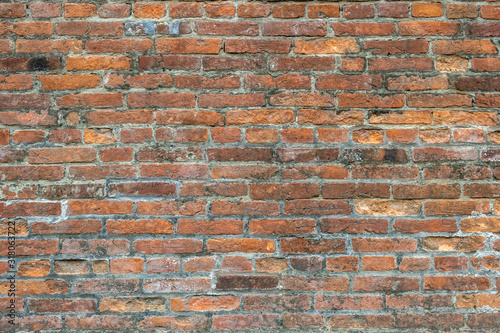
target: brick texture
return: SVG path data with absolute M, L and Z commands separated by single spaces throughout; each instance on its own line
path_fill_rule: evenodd
M 307 332 L 497 332 L 500 326 L 500 136 L 499 116 L 500 102 L 500 5 L 497 0 L 429 1 L 113 1 L 9 0 L 0 2 L 0 306 L 0 331 L 47 332 L 86 331 Z M 15 223 L 15 295 L 9 295 L 9 224 Z M 15 302 L 15 325 L 9 324 L 8 305 Z

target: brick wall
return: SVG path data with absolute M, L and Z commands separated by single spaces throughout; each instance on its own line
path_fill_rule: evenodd
M 500 6 L 493 1 L 247 2 L 176 2 L 92 1 L 73 3 L 4 0 L 0 5 L 0 275 L 0 331 L 173 330 L 276 332 L 335 332 L 496 331 L 500 326 L 500 216 L 500 130 L 498 126 Z M 9 297 L 8 226 L 15 222 L 16 298 Z M 6 309 L 14 300 L 17 314 L 13 329 Z

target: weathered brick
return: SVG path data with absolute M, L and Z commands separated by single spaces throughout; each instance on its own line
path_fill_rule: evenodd
M 340 315 L 334 315 L 329 318 L 326 324 L 328 327 L 339 328 L 353 328 L 351 327 L 360 328 L 372 327 L 375 328 L 390 328 L 394 326 L 394 317 L 391 315 L 362 315 L 358 316 Z
M 461 29 L 461 24 L 458 22 L 450 22 L 428 21 L 403 21 L 398 23 L 399 33 L 404 36 L 434 35 L 446 36 L 459 34 Z
M 485 238 L 482 236 L 471 236 L 469 237 L 427 237 L 422 239 L 422 246 L 424 250 L 429 251 L 443 251 L 447 252 L 449 251 L 468 252 L 479 251 L 485 247 L 484 242 Z
M 283 278 L 283 286 L 285 290 L 300 291 L 320 291 L 324 292 L 343 291 L 347 291 L 349 286 L 349 281 L 347 278 L 343 277 L 326 276 L 312 277 L 296 276 L 288 275 Z
M 251 18 L 266 17 L 270 15 L 271 11 L 271 6 L 266 4 L 243 3 L 238 6 L 238 17 Z

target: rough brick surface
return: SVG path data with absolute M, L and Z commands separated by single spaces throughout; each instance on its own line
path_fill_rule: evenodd
M 498 332 L 500 325 L 500 130 L 499 122 L 500 94 L 500 5 L 497 0 L 427 1 L 262 1 L 2 0 L 0 4 L 0 314 L 0 331 L 45 332 L 240 331 L 249 332 Z M 15 252 L 15 295 L 9 292 L 12 274 L 8 259 Z M 9 246 L 9 225 L 16 224 L 14 252 Z M 9 324 L 8 307 L 15 303 L 15 325 Z

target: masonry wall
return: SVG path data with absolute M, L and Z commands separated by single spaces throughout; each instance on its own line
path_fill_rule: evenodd
M 500 216 L 500 130 L 498 126 L 500 6 L 493 1 L 247 2 L 228 1 L 183 2 L 93 1 L 73 3 L 21 1 L 0 3 L 0 291 L 1 331 L 66 331 L 109 330 L 123 332 L 155 330 L 187 331 L 310 332 L 494 332 L 500 328 Z M 9 322 L 10 304 L 15 304 L 15 327 Z M 14 273 L 15 297 L 8 295 Z M 9 227 L 15 225 L 15 237 L 8 240 Z M 16 265 L 9 267 L 9 254 L 15 255 Z

